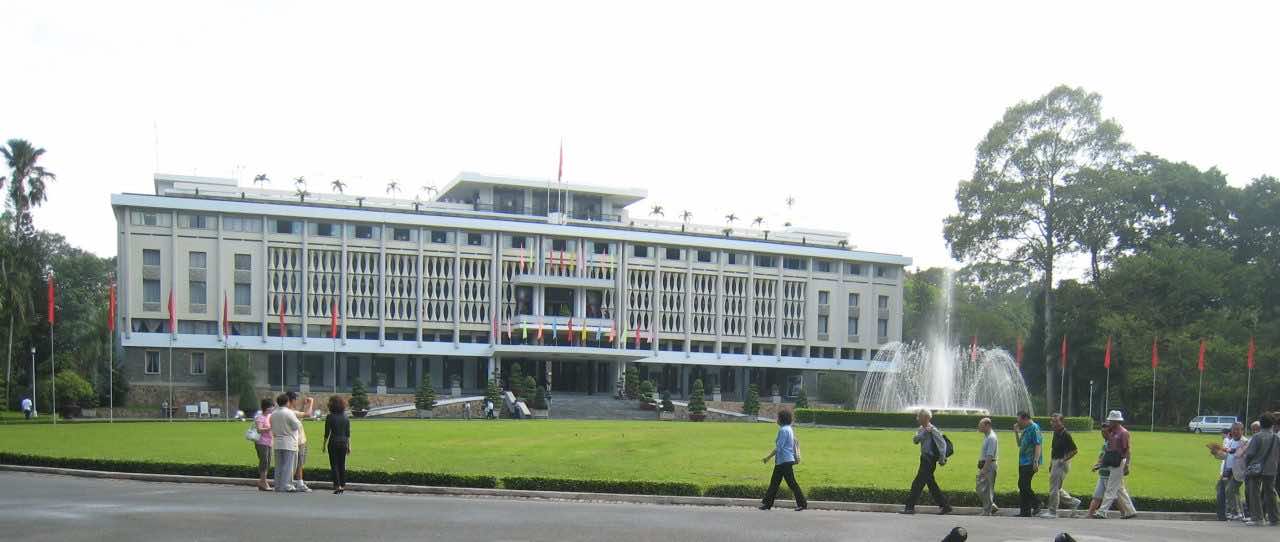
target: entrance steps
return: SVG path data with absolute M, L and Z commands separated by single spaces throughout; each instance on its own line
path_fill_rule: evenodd
M 607 394 L 589 395 L 577 393 L 555 392 L 552 397 L 550 408 L 550 417 L 554 419 L 609 420 L 655 420 L 656 412 L 640 410 L 638 401 L 630 400 L 618 400 Z

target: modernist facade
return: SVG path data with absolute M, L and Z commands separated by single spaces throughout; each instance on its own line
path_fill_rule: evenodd
M 793 228 L 772 232 L 632 218 L 626 208 L 647 196 L 643 191 L 462 173 L 429 202 L 321 194 L 299 197 L 291 192 L 240 187 L 233 180 L 156 174 L 154 194 L 116 194 L 111 198 L 118 226 L 118 278 L 126 370 L 133 386 L 206 387 L 208 366 L 221 363 L 223 348 L 247 352 L 261 388 L 295 388 L 307 380 L 311 389 L 346 391 L 357 377 L 372 388 L 380 380 L 392 392 L 410 393 L 426 375 L 443 390 L 456 378 L 464 390 L 479 391 L 490 374 L 508 375 L 514 363 L 558 392 L 611 393 L 620 375 L 630 364 L 677 395 L 687 394 L 695 378 L 720 388 L 725 400 L 743 397 L 748 383 L 758 383 L 763 395 L 775 383 L 788 396 L 828 372 L 865 371 L 878 348 L 901 337 L 904 257 L 850 249 L 844 233 Z M 177 326 L 170 328 L 170 298 Z

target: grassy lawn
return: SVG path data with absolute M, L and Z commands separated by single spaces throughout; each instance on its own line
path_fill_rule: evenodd
M 453 473 L 694 482 L 703 485 L 723 483 L 765 484 L 771 470 L 759 460 L 770 451 L 776 427 L 772 424 L 635 422 L 631 421 L 354 421 L 349 468 Z M 195 423 L 145 422 L 112 424 L 0 425 L 0 451 L 54 456 L 247 465 L 256 463 L 251 446 L 241 435 L 248 424 L 211 422 Z M 796 473 L 804 486 L 828 485 L 897 488 L 909 486 L 919 458 L 908 431 L 798 428 L 804 460 Z M 1203 447 L 1216 436 L 1135 432 L 1132 436 L 1135 463 L 1128 485 L 1135 496 L 1212 499 L 1218 466 Z M 980 433 L 952 431 L 949 435 L 958 449 L 950 464 L 938 470 L 940 485 L 948 492 L 972 492 Z M 1082 449 L 1090 451 L 1076 461 L 1067 485 L 1072 495 L 1090 495 L 1096 478 L 1089 470 L 1101 441 L 1096 432 L 1075 435 Z M 1011 432 L 1002 430 L 999 490 L 1016 491 L 1016 450 Z M 320 422 L 306 422 L 307 432 L 316 449 L 310 461 L 327 469 L 327 457 L 317 452 L 324 428 Z M 1047 468 L 1034 481 L 1038 492 L 1047 491 Z

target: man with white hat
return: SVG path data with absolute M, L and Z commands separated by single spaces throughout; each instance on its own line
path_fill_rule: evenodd
M 1136 509 L 1133 504 L 1124 482 L 1124 478 L 1128 475 L 1131 462 L 1130 437 L 1129 432 L 1122 425 L 1124 418 L 1119 410 L 1111 410 L 1108 415 L 1103 425 L 1107 443 L 1107 452 L 1103 455 L 1118 454 L 1119 458 L 1119 465 L 1105 465 L 1112 467 L 1103 500 L 1094 518 L 1104 519 L 1107 511 L 1114 504 L 1118 504 L 1122 514 L 1122 519 L 1130 519 L 1136 516 Z

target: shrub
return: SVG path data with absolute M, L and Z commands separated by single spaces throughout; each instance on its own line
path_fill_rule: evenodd
M 671 401 L 669 392 L 664 391 L 661 395 L 662 400 L 661 403 L 661 410 L 664 412 L 674 412 L 675 407 Z M 692 405 L 692 402 L 689 404 Z
M 429 374 L 425 374 L 415 394 L 415 405 L 418 410 L 432 410 L 436 402 L 436 395 L 434 389 L 431 384 L 431 379 Z
M 818 395 L 821 400 L 829 403 L 843 405 L 850 404 L 853 400 L 854 381 L 851 375 L 831 373 L 824 373 L 819 376 Z
M 809 405 L 806 390 L 802 387 L 801 387 L 793 408 L 802 409 L 809 408 Z
M 654 399 L 653 395 L 655 391 L 655 386 L 652 381 L 645 381 L 640 384 L 639 399 L 641 403 L 649 404 L 654 403 Z
M 760 408 L 759 395 L 759 391 L 756 384 L 751 384 L 748 389 L 747 396 L 742 405 L 743 413 L 752 416 L 757 416 Z
M 638 370 L 634 367 L 628 367 L 624 374 L 624 389 L 626 398 L 633 400 L 639 398 L 639 381 Z
M 585 480 L 539 477 L 507 477 L 500 479 L 504 488 L 516 490 L 585 492 L 592 493 L 689 496 L 700 496 L 700 488 L 692 483 L 639 480 Z
M 78 374 L 68 368 L 57 372 L 56 385 L 57 400 L 56 405 L 61 412 L 64 407 L 73 407 L 92 408 L 96 402 L 96 397 L 91 384 Z M 52 396 L 53 392 L 48 380 L 44 380 L 39 384 L 40 396 L 46 398 Z
M 688 411 L 691 413 L 705 413 L 706 409 L 704 394 L 704 386 L 701 379 L 697 379 L 693 384 L 688 405 Z
M 498 410 L 503 403 L 501 390 L 496 380 L 492 378 L 486 379 L 486 391 L 485 396 L 494 406 L 495 410 Z
M 523 371 L 521 365 L 513 363 L 508 378 L 508 388 L 517 398 L 522 398 L 526 395 L 524 389 L 525 383 Z
M 709 497 L 761 499 L 767 491 L 767 485 L 729 484 L 718 484 L 705 487 L 703 495 Z M 784 484 L 779 487 L 777 498 L 786 500 L 794 498 L 789 488 Z
M 354 412 L 367 411 L 369 407 L 369 402 L 367 390 L 364 384 L 360 379 L 356 378 L 352 382 L 351 386 L 352 390 L 349 403 L 350 409 Z
M 542 410 L 548 409 L 546 393 L 545 388 L 539 386 L 536 390 L 533 401 L 532 406 L 533 409 Z
M 524 380 L 523 391 L 524 389 L 525 394 L 522 398 L 528 403 L 532 403 L 535 398 L 535 393 L 543 387 L 538 385 L 533 376 L 526 376 Z
M 826 425 L 876 427 L 911 428 L 917 425 L 915 414 L 907 413 L 864 412 L 847 410 L 813 409 L 796 409 L 796 421 Z M 937 414 L 932 421 L 935 425 L 944 429 L 976 429 L 979 420 L 985 417 L 990 417 L 995 427 L 1009 427 L 1015 423 L 1016 418 L 1012 416 L 990 416 L 947 414 Z M 1087 417 L 1064 418 L 1064 423 L 1071 431 L 1092 431 L 1092 420 Z M 1048 418 L 1039 418 L 1035 420 L 1044 428 L 1051 427 Z

